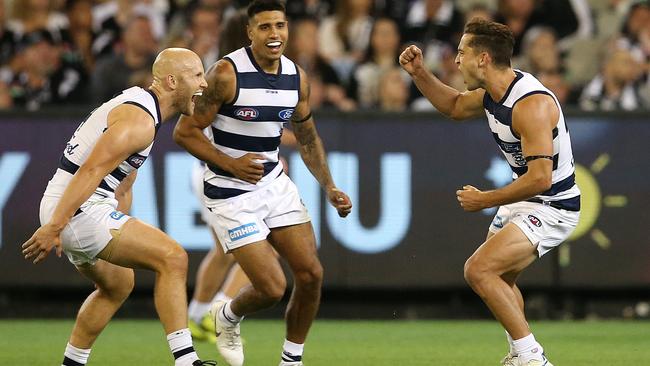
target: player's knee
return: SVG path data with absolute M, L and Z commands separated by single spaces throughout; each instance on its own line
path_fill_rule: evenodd
M 169 250 L 166 253 L 164 259 L 164 267 L 165 271 L 170 272 L 181 273 L 186 274 L 188 267 L 188 256 L 186 251 L 178 244 L 175 244 L 170 246 Z
M 126 270 L 112 275 L 108 281 L 97 286 L 98 290 L 113 301 L 121 303 L 129 296 L 133 289 L 135 283 L 133 270 Z
M 315 263 L 308 267 L 303 270 L 298 271 L 294 274 L 296 283 L 299 286 L 310 288 L 320 288 L 323 278 L 323 268 L 321 264 L 316 260 Z
M 480 263 L 476 258 L 472 256 L 465 262 L 464 269 L 464 276 L 465 280 L 471 287 L 475 287 L 481 280 L 484 272 L 481 268 L 482 267 Z
M 286 279 L 283 277 L 270 281 L 268 281 L 257 288 L 257 290 L 261 293 L 262 297 L 266 300 L 268 306 L 272 306 L 278 302 L 283 298 L 286 288 Z

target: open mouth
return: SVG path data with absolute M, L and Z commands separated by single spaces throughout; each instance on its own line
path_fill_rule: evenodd
M 196 91 L 194 94 L 193 94 L 191 98 L 192 102 L 196 102 L 195 101 L 197 97 L 202 96 L 203 91 L 201 90 Z
M 282 44 L 282 42 L 278 41 L 272 41 L 274 42 L 270 42 L 266 43 L 266 46 L 270 48 L 273 51 L 279 51 Z

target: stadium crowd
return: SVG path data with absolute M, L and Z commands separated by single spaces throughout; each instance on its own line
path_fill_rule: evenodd
M 566 105 L 588 110 L 629 110 L 650 109 L 650 1 L 603 0 L 287 0 L 291 32 L 286 54 L 305 69 L 311 80 L 311 103 L 314 108 L 333 108 L 344 111 L 374 109 L 389 111 L 428 110 L 433 107 L 419 93 L 398 64 L 398 56 L 406 44 L 417 44 L 423 49 L 428 67 L 445 83 L 464 91 L 463 79 L 455 64 L 456 48 L 466 21 L 477 16 L 506 23 L 515 33 L 514 66 L 534 74 Z M 199 54 L 206 68 L 221 57 L 246 43 L 246 16 L 241 10 L 249 1 L 238 0 L 0 0 L 0 109 L 20 109 L 35 110 L 47 106 L 97 103 L 132 85 L 149 86 L 151 65 L 157 52 L 166 46 L 188 47 Z

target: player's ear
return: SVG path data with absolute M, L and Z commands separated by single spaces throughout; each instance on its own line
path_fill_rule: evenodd
M 175 76 L 171 74 L 168 74 L 166 78 L 167 85 L 171 90 L 175 90 L 177 87 L 177 81 Z
M 490 59 L 490 55 L 486 52 L 481 52 L 480 57 L 479 55 L 478 65 L 479 67 L 483 67 L 487 65 L 487 64 Z
M 250 25 L 251 24 L 247 24 L 246 26 L 247 30 L 247 35 L 250 41 L 252 41 L 253 40 L 252 29 Z

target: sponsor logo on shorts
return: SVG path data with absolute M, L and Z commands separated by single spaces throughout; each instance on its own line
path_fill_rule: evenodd
M 498 228 L 503 228 L 503 222 L 501 217 L 499 216 L 495 216 L 495 218 L 493 220 L 492 225 Z
M 528 219 L 531 223 L 537 227 L 541 227 L 542 225 L 541 221 L 535 216 L 531 215 L 528 215 Z
M 125 216 L 125 214 L 119 211 L 113 211 L 110 215 L 111 218 L 115 220 L 118 220 L 124 216 Z
M 238 227 L 228 230 L 228 234 L 231 240 L 235 241 L 249 236 L 260 232 L 256 224 L 257 223 L 249 223 Z
M 248 107 L 244 107 L 246 108 L 240 108 L 234 111 L 235 116 L 241 119 L 246 120 L 252 120 L 258 117 L 259 113 L 256 109 Z
M 289 120 L 291 117 L 294 111 L 294 109 L 283 109 L 285 110 L 281 110 L 278 114 L 279 117 L 284 120 Z

